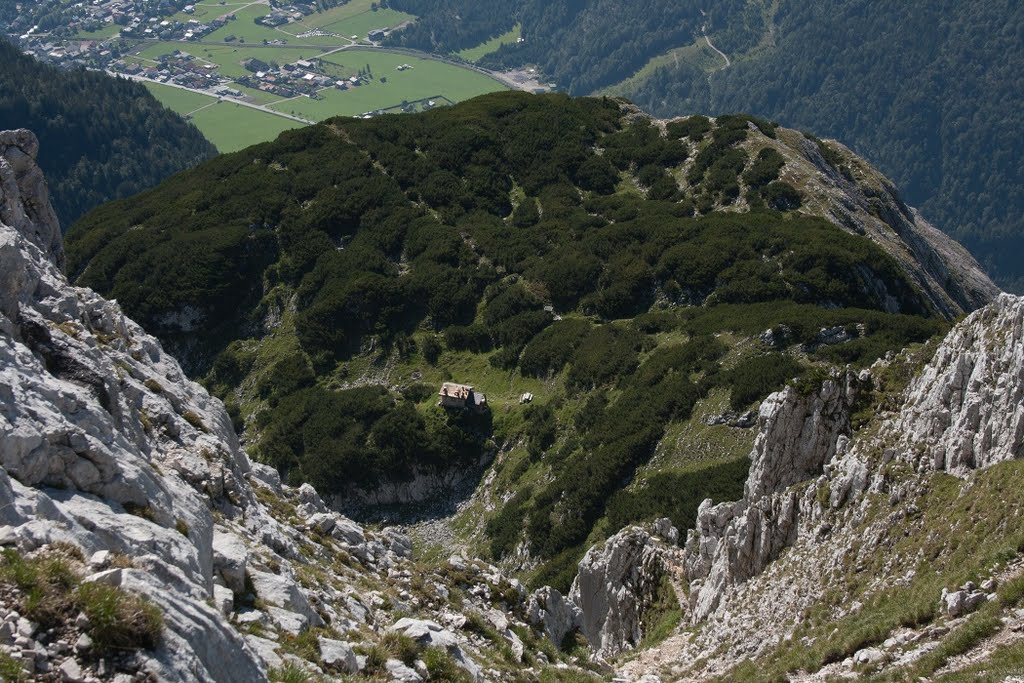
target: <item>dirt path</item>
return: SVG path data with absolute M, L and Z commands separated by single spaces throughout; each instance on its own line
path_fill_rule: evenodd
M 722 70 L 731 66 L 731 61 L 729 57 L 723 52 L 716 47 L 711 41 L 709 36 L 705 32 L 704 37 L 706 42 L 709 48 L 710 48 L 725 60 L 725 65 L 717 70 Z

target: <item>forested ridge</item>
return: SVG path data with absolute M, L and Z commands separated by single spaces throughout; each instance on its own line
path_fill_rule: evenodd
M 485 66 L 501 68 L 534 64 L 561 89 L 580 96 L 612 88 L 659 117 L 744 111 L 841 141 L 875 164 L 903 190 L 905 200 L 969 248 L 1004 288 L 1024 288 L 1024 224 L 1020 218 L 1024 204 L 1024 145 L 1020 132 L 1024 126 L 1024 5 L 1007 0 L 983 3 L 939 2 L 871 3 L 859 0 L 819 3 L 731 0 L 706 7 L 698 3 L 655 0 L 625 3 L 600 0 L 565 2 L 470 3 L 465 0 L 390 0 L 393 6 L 417 5 L 418 22 L 390 39 L 396 43 L 433 51 L 455 52 L 521 24 L 523 43 L 505 46 L 482 59 Z M 718 48 L 730 56 L 731 67 L 698 58 L 704 30 Z M 616 85 L 673 48 L 686 48 L 622 87 Z
M 29 128 L 41 141 L 38 162 L 46 174 L 54 207 L 63 226 L 68 226 L 88 210 L 106 201 L 126 197 L 151 187 L 172 174 L 195 165 L 217 152 L 196 128 L 162 105 L 140 84 L 85 70 L 64 71 L 40 63 L 22 53 L 0 37 L 0 129 Z
M 750 116 L 689 117 L 662 128 L 612 99 L 577 99 L 509 92 L 484 96 L 444 110 L 366 120 L 333 119 L 212 160 L 135 197 L 98 208 L 74 226 L 67 237 L 69 272 L 77 281 L 114 298 L 185 361 L 227 405 L 258 456 L 294 482 L 310 481 L 327 495 L 409 480 L 423 471 L 468 470 L 497 456 L 498 487 L 518 493 L 486 520 L 487 551 L 498 559 L 514 551 L 528 527 L 528 551 L 543 561 L 536 580 L 562 582 L 590 536 L 664 514 L 686 526 L 703 498 L 737 496 L 747 469 L 741 446 L 681 470 L 659 471 L 649 494 L 622 487 L 648 464 L 666 435 L 711 405 L 742 412 L 795 377 L 813 377 L 835 365 L 865 365 L 889 351 L 929 338 L 946 327 L 894 260 L 869 240 L 798 212 L 803 192 L 781 179 L 787 159 L 776 150 L 776 126 Z M 481 415 L 437 407 L 437 388 L 444 379 L 472 384 L 487 394 L 492 410 Z M 772 328 L 774 341 L 735 344 Z M 844 338 L 842 344 L 822 343 L 822 329 Z M 524 390 L 535 393 L 534 403 L 513 407 Z M 684 493 L 668 499 L 656 493 L 667 484 Z

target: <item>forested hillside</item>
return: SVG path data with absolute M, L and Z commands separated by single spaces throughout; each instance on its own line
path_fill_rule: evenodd
M 869 3 L 859 0 L 820 3 L 731 0 L 706 6 L 693 2 L 544 2 L 486 3 L 446 0 L 428 3 L 390 0 L 393 7 L 415 4 L 421 20 L 391 40 L 414 47 L 446 52 L 469 47 L 520 24 L 524 43 L 505 46 L 482 61 L 495 69 L 534 63 L 563 90 L 579 95 L 605 91 L 625 95 L 656 116 L 745 111 L 842 141 L 874 163 L 902 189 L 905 199 L 941 228 L 965 243 L 1005 288 L 1024 289 L 1024 263 L 1018 257 L 1024 247 L 1024 173 L 1018 160 L 1023 157 L 1024 94 L 1024 5 L 1006 0 L 985 3 L 939 2 Z M 729 59 L 729 65 L 703 40 L 703 31 Z
M 422 114 L 361 120 L 335 119 L 208 162 L 136 197 L 91 211 L 67 236 L 70 275 L 113 298 L 161 339 L 225 401 L 258 455 L 294 482 L 309 481 L 343 502 L 364 491 L 442 471 L 472 471 L 495 458 L 496 508 L 478 511 L 487 552 L 498 558 L 527 555 L 543 560 L 536 580 L 563 584 L 588 541 L 633 521 L 666 514 L 685 528 L 703 498 L 737 496 L 746 473 L 747 430 L 697 424 L 711 413 L 743 412 L 795 377 L 812 378 L 836 364 L 866 365 L 885 353 L 934 336 L 946 326 L 905 266 L 868 239 L 800 208 L 826 197 L 802 168 L 818 169 L 824 145 L 751 116 L 691 117 L 662 125 L 613 100 L 500 93 Z M 473 385 L 488 396 L 489 412 L 447 411 L 437 406 L 437 389 L 447 380 Z M 829 174 L 868 183 L 861 168 L 834 149 Z M 684 432 L 692 428 L 719 446 L 702 457 Z M 662 468 L 637 477 L 658 452 Z M 636 477 L 650 488 L 624 489 Z
M 151 187 L 172 174 L 195 165 L 216 153 L 215 148 L 191 125 L 163 106 L 140 84 L 89 71 L 61 71 L 23 55 L 12 45 L 0 38 L 0 129 L 30 128 L 40 140 L 39 163 L 47 176 L 55 209 L 63 225 L 68 226 L 85 212 L 108 200 L 126 197 Z

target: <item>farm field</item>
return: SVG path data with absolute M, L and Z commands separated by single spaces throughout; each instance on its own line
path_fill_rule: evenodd
M 503 45 L 516 43 L 521 38 L 521 28 L 518 24 L 508 32 L 483 43 L 475 47 L 460 51 L 456 54 L 467 61 L 474 62 L 479 60 L 483 57 L 497 50 Z
M 260 43 L 264 40 L 273 40 L 288 39 L 287 35 L 275 29 L 253 22 L 256 18 L 268 15 L 271 11 L 270 5 L 258 4 L 240 7 L 234 11 L 235 20 L 229 21 L 226 25 L 203 37 L 203 42 L 221 42 L 229 36 L 235 36 L 239 43 Z
M 392 28 L 416 18 L 412 15 L 390 9 L 374 8 L 374 0 L 351 0 L 346 4 L 307 16 L 300 22 L 283 25 L 278 28 L 294 37 L 286 39 L 291 43 L 321 45 L 333 47 L 349 45 L 355 42 L 368 43 L 368 34 L 370 30 Z M 317 29 L 335 34 L 337 36 L 315 36 L 297 37 L 306 31 Z
M 402 102 L 440 96 L 456 102 L 489 92 L 506 89 L 500 82 L 474 71 L 438 61 L 378 50 L 350 49 L 331 54 L 323 58 L 329 73 L 338 78 L 352 76 L 369 66 L 374 79 L 369 84 L 343 91 L 332 89 L 321 92 L 322 99 L 297 98 L 271 106 L 276 110 L 319 121 L 337 115 L 353 116 L 398 105 Z M 411 69 L 398 72 L 397 66 L 409 64 Z
M 236 151 L 250 145 L 276 138 L 284 130 L 300 127 L 301 123 L 234 103 L 225 101 L 219 102 L 213 97 L 160 84 L 146 82 L 146 87 L 166 106 L 182 115 L 196 112 L 191 118 L 192 123 L 222 152 Z M 196 111 L 209 104 L 213 105 Z

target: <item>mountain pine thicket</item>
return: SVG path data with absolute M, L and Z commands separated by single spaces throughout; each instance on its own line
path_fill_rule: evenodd
M 69 274 L 119 302 L 225 401 L 256 454 L 294 482 L 308 481 L 339 500 L 428 472 L 465 471 L 503 452 L 497 486 L 518 496 L 487 520 L 490 554 L 501 558 L 515 547 L 527 527 L 530 553 L 544 561 L 536 579 L 563 585 L 591 534 L 662 514 L 685 526 L 704 497 L 733 498 L 741 488 L 748 460 L 739 442 L 684 470 L 659 473 L 685 495 L 664 499 L 623 491 L 623 485 L 650 461 L 665 436 L 688 422 L 707 401 L 743 412 L 796 376 L 813 376 L 823 365 L 869 364 L 880 355 L 929 338 L 946 327 L 894 260 L 868 239 L 841 231 L 825 219 L 797 214 L 804 193 L 782 179 L 784 136 L 798 146 L 804 137 L 748 116 L 692 117 L 661 129 L 615 100 L 506 92 L 421 114 L 358 120 L 337 118 L 207 162 L 129 200 L 101 206 L 72 227 L 67 240 Z M 436 390 L 447 379 L 472 384 L 488 396 L 493 409 L 483 415 L 438 408 Z M 780 347 L 734 343 L 777 328 Z M 834 347 L 817 342 L 822 328 L 844 331 L 850 341 Z M 535 403 L 513 409 L 523 391 L 536 394 Z M 807 359 L 789 354 L 787 347 L 803 343 Z

